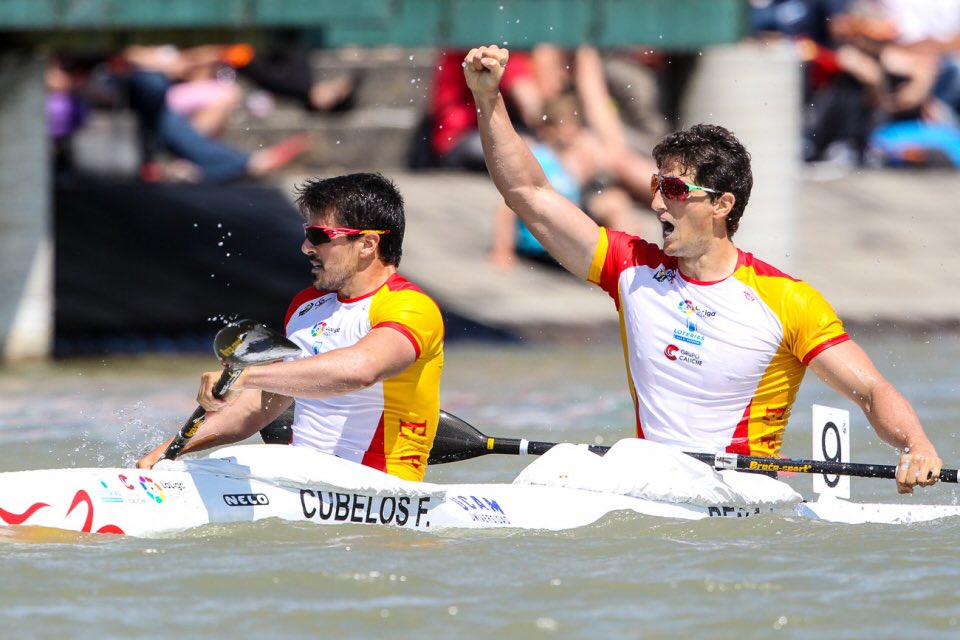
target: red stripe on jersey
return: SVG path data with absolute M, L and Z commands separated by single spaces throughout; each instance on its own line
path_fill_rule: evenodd
M 642 426 L 642 422 L 640 416 L 638 403 L 635 402 L 636 426 L 637 438 L 641 439 L 645 439 L 645 437 Z
M 398 273 L 394 273 L 385 283 L 388 288 L 392 291 L 409 290 L 417 292 L 422 294 L 431 300 L 435 304 L 437 303 L 418 286 L 407 279 Z M 420 353 L 419 347 L 415 344 L 418 357 Z M 441 335 L 441 339 L 445 336 Z
M 398 273 L 394 273 L 380 286 L 371 291 L 352 298 L 343 298 L 338 295 L 338 301 L 346 303 L 352 303 L 364 299 L 373 295 L 385 285 L 392 291 L 407 290 L 414 290 L 423 293 L 421 289 L 409 281 Z
M 299 292 L 293 299 L 286 313 L 284 320 L 284 329 L 289 322 L 293 314 L 300 306 L 309 301 L 326 295 L 331 292 L 319 290 L 312 287 L 309 287 Z
M 421 352 L 419 344 L 411 331 L 405 326 L 397 322 L 389 321 L 379 323 L 370 329 L 385 328 L 390 328 L 396 330 L 406 337 L 411 342 L 416 353 L 416 357 L 419 358 Z
M 407 290 L 411 290 L 423 293 L 422 289 L 398 273 L 394 273 L 385 283 L 388 288 L 392 291 Z
M 753 399 L 746 407 L 743 415 L 734 432 L 731 442 L 726 448 L 726 452 L 741 455 L 751 455 L 748 429 Z
M 365 453 L 361 462 L 364 465 L 386 473 L 387 471 L 384 440 L 384 416 L 382 412 L 377 428 Z
M 781 271 L 775 267 L 754 257 L 751 253 L 739 251 L 738 267 L 742 265 L 753 268 L 757 275 L 762 276 L 782 277 L 795 282 L 799 280 Z
M 822 343 L 813 349 L 803 357 L 802 361 L 804 365 L 808 365 L 814 358 L 827 349 L 840 343 L 850 340 L 848 333 L 844 333 Z
M 665 254 L 658 246 L 648 242 L 639 237 L 616 231 L 607 229 L 608 247 L 603 268 L 601 272 L 600 285 L 614 300 L 618 309 L 620 305 L 619 289 L 617 285 L 620 274 L 628 268 L 639 266 L 645 266 L 652 269 L 661 266 L 670 269 L 677 269 L 677 260 Z

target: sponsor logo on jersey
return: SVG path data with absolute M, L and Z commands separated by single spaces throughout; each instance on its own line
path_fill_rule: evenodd
M 712 318 L 717 315 L 715 311 L 702 307 L 698 307 L 690 299 L 685 299 L 679 303 L 678 308 L 684 315 L 695 315 L 701 318 Z
M 306 306 L 299 311 L 298 317 L 301 317 L 307 313 L 314 308 L 318 308 L 327 302 L 330 298 L 325 296 L 321 298 L 308 302 Z
M 673 361 L 679 361 L 695 365 L 696 366 L 702 366 L 703 362 L 701 356 L 697 353 L 680 348 L 673 344 L 668 344 L 664 350 L 664 354 L 667 359 Z
M 654 280 L 661 283 L 665 281 L 673 282 L 676 276 L 676 271 L 672 269 L 665 269 L 662 267 L 652 276 Z
M 311 301 L 298 313 L 298 317 L 301 317 L 307 313 L 315 306 L 315 302 Z
M 703 341 L 705 340 L 705 336 L 697 332 L 684 329 L 675 329 L 673 335 L 675 339 L 694 345 L 698 346 L 702 345 Z
M 322 321 L 315 324 L 310 331 L 310 335 L 313 337 L 336 334 L 342 330 L 338 327 L 333 327 Z

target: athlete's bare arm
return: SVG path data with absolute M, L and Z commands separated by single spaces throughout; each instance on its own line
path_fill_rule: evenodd
M 241 441 L 253 435 L 282 414 L 294 400 L 290 397 L 251 389 L 236 394 L 235 401 L 224 407 L 222 411 L 211 411 L 207 413 L 205 421 L 184 447 L 180 453 L 190 453 Z M 172 436 L 139 460 L 137 464 L 138 468 L 152 468 L 173 440 Z M 220 372 L 212 374 L 219 379 Z
M 810 368 L 818 377 L 835 390 L 858 404 L 880 438 L 886 443 L 903 451 L 897 471 L 897 485 L 899 493 L 911 493 L 915 485 L 927 486 L 935 483 L 941 469 L 942 462 L 932 444 L 926 435 L 918 417 L 911 405 L 879 372 L 863 349 L 851 340 L 842 343 L 825 350 L 810 362 Z
M 464 58 L 464 75 L 478 107 L 478 123 L 489 173 L 508 206 L 518 214 L 533 234 L 564 267 L 582 279 L 586 279 L 599 239 L 599 227 L 579 208 L 554 190 L 549 184 L 541 168 L 525 143 L 516 132 L 509 118 L 498 87 L 509 55 L 508 50 L 492 45 L 473 49 Z
M 415 349 L 407 337 L 392 327 L 374 328 L 354 345 L 293 361 L 262 365 L 245 369 L 223 400 L 214 398 L 211 391 L 220 373 L 214 372 L 204 374 L 197 400 L 205 409 L 218 411 L 234 401 L 236 390 L 258 390 L 291 397 L 319 399 L 342 395 L 366 388 L 383 380 L 397 375 L 413 364 L 417 356 Z

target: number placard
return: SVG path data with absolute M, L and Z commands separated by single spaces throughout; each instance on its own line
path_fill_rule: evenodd
M 820 461 L 849 462 L 850 450 L 849 411 L 820 405 L 812 405 L 812 459 Z M 850 499 L 850 476 L 815 474 L 813 478 L 813 492 L 820 494 L 828 494 L 837 498 Z

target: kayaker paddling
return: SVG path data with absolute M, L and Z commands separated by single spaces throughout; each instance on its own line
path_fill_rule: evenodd
M 439 387 L 443 358 L 443 323 L 438 307 L 428 296 L 398 273 L 405 223 L 402 198 L 394 185 L 380 174 L 354 174 L 306 182 L 299 190 L 298 205 L 306 221 L 301 249 L 312 265 L 313 285 L 297 294 L 288 308 L 284 324 L 287 337 L 303 351 L 299 359 L 245 368 L 221 400 L 212 393 L 221 371 L 203 374 L 197 400 L 209 414 L 183 451 L 190 452 L 239 441 L 255 434 L 295 403 L 291 444 L 306 446 L 410 480 L 422 480 L 439 419 Z M 137 463 L 140 468 L 151 468 L 165 452 L 170 440 L 154 449 Z
M 503 197 L 552 256 L 575 275 L 600 286 L 612 297 L 620 314 L 628 379 L 636 410 L 637 436 L 689 450 L 775 457 L 780 451 L 784 430 L 806 367 L 830 386 L 860 406 L 881 439 L 902 451 L 896 478 L 898 490 L 907 494 L 916 486 L 935 483 L 942 463 L 909 402 L 881 375 L 865 352 L 847 335 L 833 309 L 815 289 L 737 248 L 732 239 L 738 228 L 752 188 L 751 156 L 733 134 L 720 126 L 700 125 L 666 136 L 653 150 L 659 171 L 651 177 L 652 205 L 662 226 L 662 248 L 640 238 L 601 227 L 552 188 L 530 150 L 513 128 L 497 88 L 510 53 L 495 45 L 470 50 L 463 63 L 464 75 L 476 101 L 479 128 L 490 175 Z

